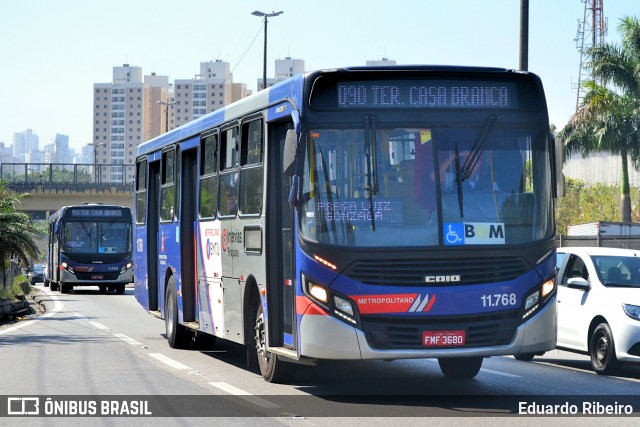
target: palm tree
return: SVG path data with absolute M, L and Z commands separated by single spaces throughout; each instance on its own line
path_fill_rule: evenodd
M 15 211 L 15 203 L 19 202 L 22 196 L 16 194 L 8 190 L 4 182 L 0 182 L 0 270 L 3 280 L 3 287 L 6 287 L 6 272 L 11 258 L 17 258 L 21 264 L 25 266 L 29 265 L 29 259 L 36 258 L 39 256 L 39 250 L 35 242 L 38 237 L 38 232 L 32 224 L 30 219 L 26 214 Z
M 579 109 L 559 134 L 564 141 L 567 156 L 580 151 L 583 157 L 593 152 L 608 151 L 621 157 L 622 167 L 620 207 L 622 222 L 631 222 L 631 208 L 628 160 L 637 168 L 640 164 L 640 24 L 637 17 L 625 17 L 620 23 L 618 28 L 622 35 L 622 45 L 607 44 L 590 48 L 592 76 L 601 81 L 601 85 L 592 80 L 585 83 L 584 87 L 587 91 L 582 104 Z M 615 89 L 609 89 L 606 85 L 611 85 Z

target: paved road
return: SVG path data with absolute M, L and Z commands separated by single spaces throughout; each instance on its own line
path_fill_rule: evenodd
M 479 375 L 471 381 L 451 381 L 443 377 L 436 362 L 431 360 L 347 362 L 325 362 L 313 367 L 300 370 L 291 385 L 268 384 L 257 373 L 246 367 L 246 353 L 241 346 L 220 341 L 213 347 L 188 350 L 173 350 L 166 344 L 163 321 L 148 314 L 136 303 L 131 288 L 124 295 L 102 294 L 91 288 L 79 288 L 65 295 L 42 288 L 39 300 L 48 307 L 46 314 L 35 319 L 0 328 L 0 366 L 9 367 L 1 371 L 0 395 L 77 396 L 138 396 L 151 399 L 175 395 L 180 398 L 167 399 L 163 410 L 185 411 L 188 405 L 195 405 L 195 413 L 223 408 L 231 416 L 252 416 L 251 425 L 336 425 L 359 425 L 365 416 L 369 425 L 396 425 L 419 424 L 425 415 L 436 416 L 435 423 L 446 424 L 454 420 L 451 416 L 486 413 L 494 416 L 517 412 L 520 401 L 562 403 L 607 402 L 610 397 L 638 402 L 635 411 L 640 411 L 640 368 L 626 369 L 620 377 L 599 377 L 590 370 L 587 357 L 554 350 L 532 363 L 517 361 L 510 357 L 496 357 L 486 360 Z M 491 424 L 513 425 L 514 416 L 491 418 Z M 610 418 L 598 418 L 598 424 L 621 424 Z M 249 418 L 215 418 L 230 423 L 241 422 Z M 153 418 L 163 423 L 177 422 L 178 418 Z M 574 418 L 560 418 L 557 423 L 576 423 Z M 458 424 L 471 423 L 472 418 L 456 418 Z M 181 421 L 197 423 L 195 419 L 188 418 Z M 533 418 L 537 425 L 543 419 Z M 108 418 L 109 422 L 124 419 Z

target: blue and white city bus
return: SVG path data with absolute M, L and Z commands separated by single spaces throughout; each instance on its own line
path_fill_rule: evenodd
M 132 259 L 132 216 L 130 207 L 98 204 L 82 204 L 62 207 L 48 218 L 49 234 L 45 281 L 50 283 L 50 290 L 66 293 L 72 290 L 74 286 L 98 286 L 102 292 L 112 290 L 119 294 L 124 294 L 126 285 L 133 282 Z
M 556 342 L 554 207 L 557 162 L 541 80 L 532 73 L 493 68 L 424 66 L 334 68 L 298 75 L 141 144 L 137 149 L 135 195 L 135 296 L 145 309 L 165 320 L 168 343 L 173 347 L 183 346 L 202 333 L 245 345 L 267 381 L 285 381 L 295 366 L 320 360 L 437 358 L 445 377 L 472 378 L 479 372 L 483 358 L 495 355 L 530 355 L 553 349 Z

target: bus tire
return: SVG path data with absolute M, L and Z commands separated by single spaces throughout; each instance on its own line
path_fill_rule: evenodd
M 483 362 L 483 357 L 454 357 L 452 358 L 439 358 L 438 362 L 442 372 L 447 378 L 456 379 L 470 379 L 475 377 L 479 372 Z
M 589 344 L 589 353 L 592 367 L 597 374 L 602 375 L 610 375 L 615 373 L 619 369 L 620 364 L 617 358 L 613 336 L 610 326 L 606 323 L 600 323 L 593 331 L 590 337 Z
M 185 348 L 189 341 L 188 332 L 184 326 L 178 323 L 178 306 L 175 288 L 175 281 L 174 276 L 171 276 L 168 281 L 165 299 L 165 321 L 166 335 L 168 343 L 171 348 Z
M 116 293 L 117 294 L 121 295 L 125 293 L 125 286 L 123 283 L 122 285 L 118 285 L 115 287 Z
M 65 283 L 60 283 L 60 292 L 64 294 L 65 294 L 69 293 L 72 288 L 72 286 Z
M 256 315 L 255 330 L 255 347 L 259 369 L 261 374 L 265 380 L 271 383 L 286 383 L 292 378 L 295 371 L 295 365 L 281 360 L 275 355 L 266 350 L 266 327 L 264 315 L 264 310 L 262 305 L 259 301 Z
M 50 282 L 50 290 L 53 291 L 58 291 L 59 287 L 58 283 L 56 282 Z

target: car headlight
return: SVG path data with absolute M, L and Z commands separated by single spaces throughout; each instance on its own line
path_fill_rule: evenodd
M 626 315 L 636 320 L 640 320 L 640 306 L 633 305 L 629 304 L 622 304 L 623 309 Z

